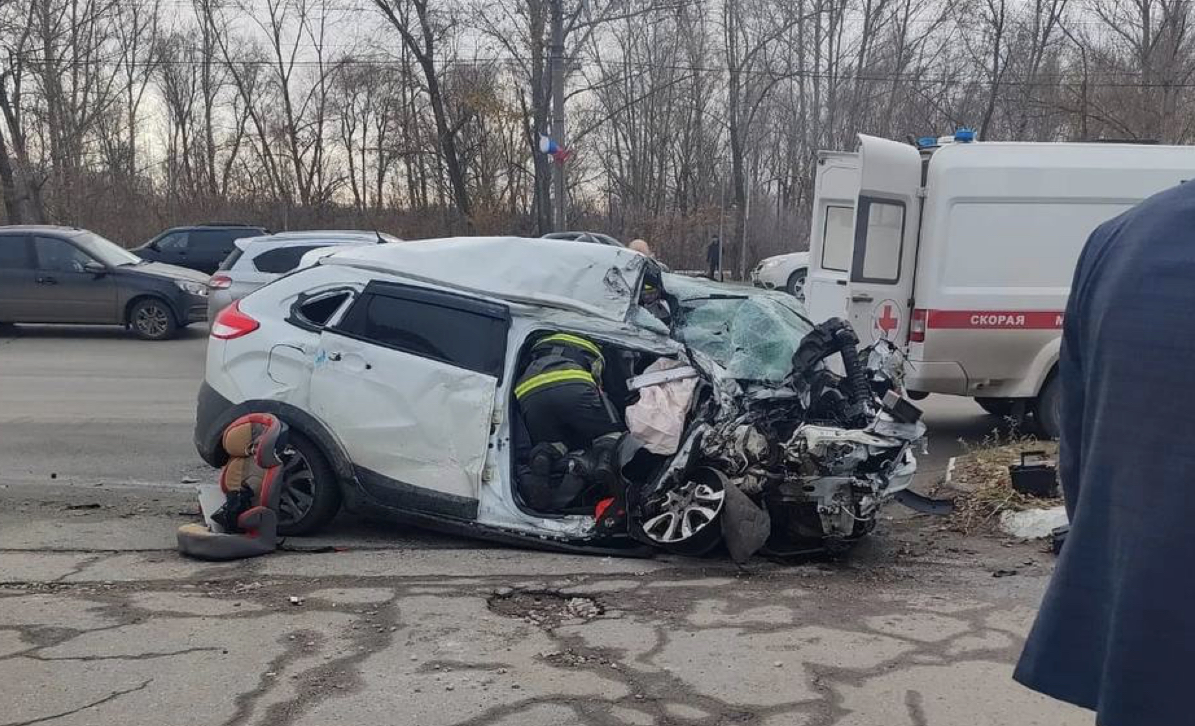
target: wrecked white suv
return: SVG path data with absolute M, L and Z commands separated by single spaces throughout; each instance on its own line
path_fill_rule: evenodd
M 664 274 L 650 259 L 621 248 L 517 238 L 456 238 L 347 249 L 265 287 L 224 310 L 213 322 L 195 434 L 198 451 L 213 466 L 221 465 L 220 433 L 228 423 L 248 412 L 274 413 L 291 426 L 280 515 L 282 533 L 309 534 L 328 522 L 340 508 L 380 510 L 398 521 L 500 541 L 566 550 L 641 553 L 650 548 L 700 555 L 723 541 L 738 560 L 760 550 L 779 555 L 846 546 L 872 530 L 881 506 L 909 485 L 917 467 L 912 447 L 925 434 L 917 409 L 900 397 L 886 350 L 860 350 L 849 327 L 836 321 L 815 328 L 792 297 Z M 514 388 L 532 342 L 546 332 L 582 335 L 624 361 L 631 376 L 622 417 L 630 429 L 618 448 L 625 507 L 616 525 L 595 510 L 533 511 L 520 491 L 519 472 L 527 449 Z M 662 291 L 663 304 L 640 305 L 645 286 Z

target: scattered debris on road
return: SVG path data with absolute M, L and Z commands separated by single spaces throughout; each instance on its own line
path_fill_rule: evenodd
M 605 614 L 605 608 L 595 599 L 585 596 L 573 596 L 550 590 L 515 590 L 496 593 L 487 601 L 491 611 L 507 617 L 521 619 L 550 631 L 564 623 L 586 622 Z
M 1056 529 L 1067 525 L 1068 520 L 1065 508 L 1060 505 L 1046 509 L 1032 508 L 1019 511 L 1008 510 L 1001 512 L 999 520 L 1000 530 L 1006 534 L 1021 539 L 1037 540 L 1050 537 Z
M 1005 514 L 1039 510 L 1049 510 L 1061 507 L 1062 501 L 1059 497 L 1041 498 L 1019 492 L 1013 488 L 1010 468 L 1021 463 L 1023 453 L 1040 451 L 1043 456 L 1053 458 L 1057 453 L 1057 444 L 1015 434 L 1007 436 L 994 432 L 980 444 L 954 460 L 948 477 L 940 494 L 955 496 L 955 510 L 950 520 L 950 528 L 963 534 L 996 533 Z M 1036 537 L 1049 536 L 1051 529 L 1060 523 L 1056 522 Z
M 1059 490 L 1056 465 L 1053 460 L 1049 458 L 1043 450 L 1022 451 L 1020 463 L 1010 465 L 1009 470 L 1012 488 L 1019 493 L 1032 497 L 1049 499 L 1059 497 Z

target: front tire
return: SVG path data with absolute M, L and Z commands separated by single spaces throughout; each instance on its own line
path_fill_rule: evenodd
M 718 471 L 705 467 L 692 470 L 684 484 L 667 493 L 664 500 L 655 505 L 655 510 L 640 526 L 643 536 L 655 545 L 669 552 L 685 556 L 698 557 L 707 554 L 722 541 L 721 526 L 725 497 L 726 478 Z
M 128 324 L 135 334 L 143 340 L 158 341 L 171 339 L 177 334 L 178 324 L 173 313 L 168 304 L 158 298 L 145 298 L 135 303 L 130 311 Z
M 336 476 L 323 452 L 307 438 L 292 428 L 289 434 L 289 442 L 280 457 L 283 461 L 282 486 L 278 508 L 278 533 L 283 536 L 303 536 L 317 533 L 335 517 L 341 506 L 341 493 Z
M 796 271 L 791 274 L 786 284 L 786 292 L 796 298 L 804 305 L 806 297 L 805 289 L 807 276 L 807 270 L 802 269 Z
M 1061 436 L 1061 384 L 1058 376 L 1054 375 L 1043 387 L 1036 400 L 1034 413 L 1038 429 L 1043 436 L 1049 439 L 1056 440 Z

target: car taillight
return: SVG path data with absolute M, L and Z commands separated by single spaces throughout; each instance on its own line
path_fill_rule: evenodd
M 227 289 L 231 286 L 232 282 L 231 278 L 225 275 L 220 275 L 218 274 L 211 277 L 207 284 L 210 289 Z
M 251 333 L 260 327 L 260 322 L 239 310 L 240 300 L 223 309 L 216 317 L 212 324 L 210 333 L 211 337 L 223 340 L 235 339 Z
M 924 309 L 915 309 L 911 317 L 910 334 L 909 341 L 915 343 L 924 343 L 926 334 L 928 312 Z

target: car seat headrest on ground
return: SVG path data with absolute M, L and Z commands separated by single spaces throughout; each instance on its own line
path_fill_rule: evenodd
M 220 486 L 226 497 L 225 503 L 211 518 L 224 531 L 215 531 L 202 524 L 185 525 L 178 531 L 178 543 L 181 553 L 202 559 L 225 560 L 256 556 L 274 551 L 277 544 L 277 509 L 281 493 L 282 460 L 280 456 L 286 445 L 287 426 L 271 414 L 255 414 L 241 416 L 227 427 L 222 438 L 222 445 L 230 457 L 220 473 Z

